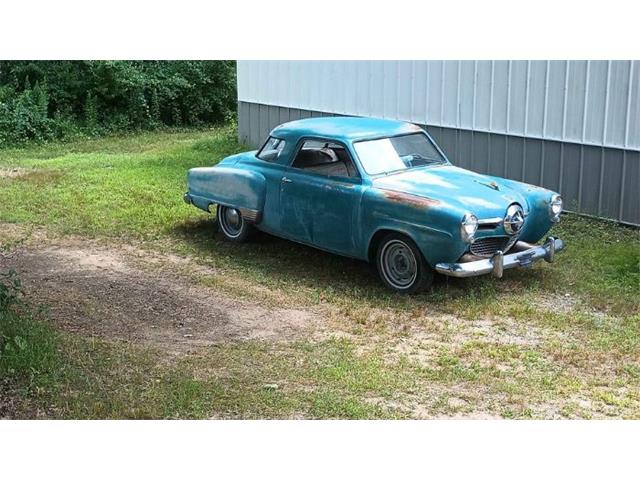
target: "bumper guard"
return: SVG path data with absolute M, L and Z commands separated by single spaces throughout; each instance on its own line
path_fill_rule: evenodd
M 496 252 L 491 258 L 473 261 L 457 263 L 440 263 L 435 266 L 436 270 L 440 273 L 448 276 L 459 277 L 469 277 L 482 275 L 490 273 L 499 278 L 503 276 L 504 270 L 519 267 L 529 267 L 535 262 L 543 259 L 549 263 L 554 261 L 555 253 L 564 249 L 564 243 L 561 239 L 557 239 L 553 237 L 548 237 L 543 245 L 530 248 L 510 254 L 506 255 L 501 251 Z

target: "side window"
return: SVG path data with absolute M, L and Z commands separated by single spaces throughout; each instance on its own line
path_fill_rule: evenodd
M 339 144 L 321 140 L 306 140 L 302 145 L 295 158 L 292 167 L 306 170 L 324 175 L 342 177 L 358 177 L 357 171 L 349 155 L 344 146 Z
M 277 159 L 284 148 L 285 144 L 285 141 L 274 137 L 270 137 L 258 153 L 257 157 L 262 160 L 272 162 Z

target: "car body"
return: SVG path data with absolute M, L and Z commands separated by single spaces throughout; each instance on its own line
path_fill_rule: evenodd
M 561 240 L 550 238 L 542 245 L 535 246 L 561 217 L 562 201 L 558 193 L 512 180 L 480 174 L 454 166 L 426 131 L 413 124 L 399 121 L 356 117 L 317 117 L 288 122 L 273 129 L 261 149 L 229 156 L 213 167 L 200 167 L 189 170 L 187 178 L 188 189 L 184 196 L 186 202 L 206 211 L 217 205 L 217 216 L 223 233 L 230 240 L 243 240 L 252 227 L 274 235 L 338 254 L 377 263 L 383 281 L 394 290 L 412 292 L 429 283 L 434 271 L 451 276 L 463 277 L 492 273 L 500 278 L 504 269 L 529 265 L 540 258 L 549 261 L 565 246 Z M 380 242 L 390 238 L 392 251 L 381 252 Z M 419 282 L 415 279 L 415 269 L 427 272 Z M 394 275 L 399 273 L 402 281 L 394 283 Z M 406 286 L 409 276 L 415 281 Z

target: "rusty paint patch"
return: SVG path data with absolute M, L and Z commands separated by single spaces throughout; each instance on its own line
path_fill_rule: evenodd
M 419 196 L 403 192 L 381 189 L 380 190 L 385 198 L 391 201 L 408 205 L 417 208 L 431 208 L 440 205 L 441 201 L 425 197 Z

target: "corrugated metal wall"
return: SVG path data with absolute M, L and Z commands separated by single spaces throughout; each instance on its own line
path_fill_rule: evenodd
M 238 61 L 239 128 L 241 136 L 255 145 L 276 125 L 285 121 L 321 114 L 343 114 L 395 118 L 423 125 L 436 137 L 454 163 L 481 172 L 491 173 L 546 186 L 561 192 L 572 210 L 640 225 L 640 200 L 638 194 L 640 179 L 640 61 L 350 61 L 346 62 Z
M 400 119 L 429 125 L 621 148 L 640 150 L 640 61 L 238 61 L 238 97 L 240 101 L 317 111 Z

